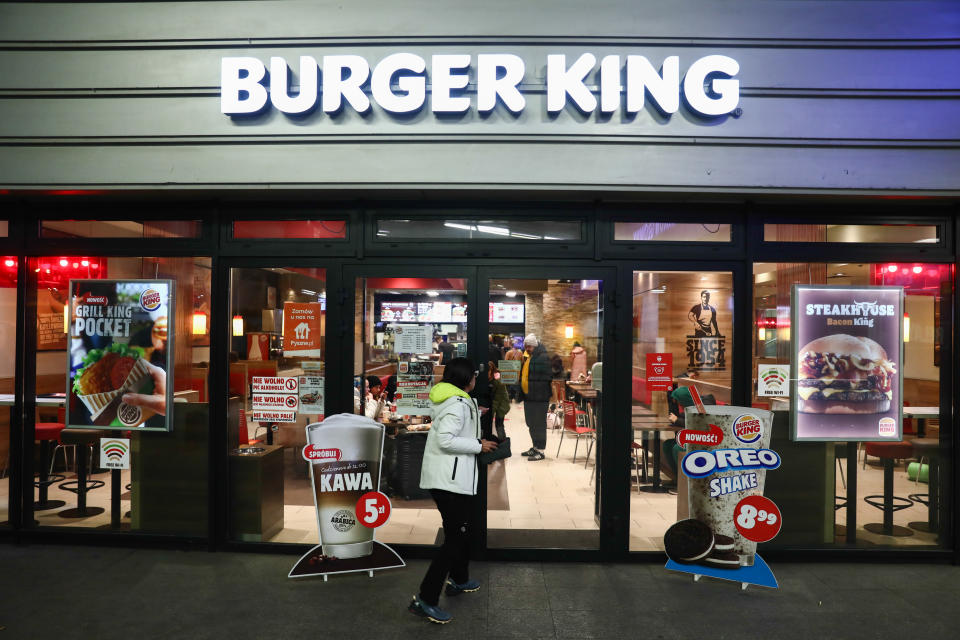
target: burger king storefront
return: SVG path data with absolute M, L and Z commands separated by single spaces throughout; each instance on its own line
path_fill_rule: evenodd
M 957 560 L 955 436 L 958 209 L 955 86 L 935 71 L 957 64 L 958 50 L 941 42 L 960 15 L 948 2 L 918 16 L 906 3 L 810 2 L 801 9 L 749 2 L 749 18 L 715 9 L 693 18 L 651 3 L 609 2 L 565 13 L 538 1 L 492 11 L 463 2 L 444 15 L 413 21 L 388 2 L 365 10 L 312 3 L 216 3 L 5 5 L 0 31 L 11 66 L 2 77 L 0 173 L 0 342 L 8 356 L 0 368 L 0 540 L 174 546 L 301 553 L 318 541 L 315 488 L 303 456 L 308 426 L 340 413 L 363 413 L 384 427 L 379 483 L 393 510 L 375 536 L 407 557 L 426 556 L 443 537 L 439 515 L 418 483 L 430 411 L 411 391 L 428 392 L 451 358 L 464 355 L 477 364 L 480 405 L 502 392 L 490 429 L 511 439 L 512 456 L 479 466 L 477 558 L 661 561 L 667 527 L 690 516 L 689 483 L 706 474 L 698 465 L 775 469 L 758 488 L 748 476 L 709 486 L 715 497 L 757 488 L 780 508 L 780 534 L 759 546 L 766 559 Z M 778 458 L 693 456 L 684 425 L 697 400 L 773 414 L 769 434 L 751 420 L 737 422 L 736 438 L 746 444 L 766 437 Z M 540 363 L 550 369 L 549 391 L 534 392 L 521 372 Z M 295 392 L 269 388 L 277 378 L 295 381 Z

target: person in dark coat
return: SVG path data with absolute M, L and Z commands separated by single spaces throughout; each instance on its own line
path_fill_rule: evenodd
M 546 446 L 546 413 L 551 394 L 552 367 L 546 350 L 535 334 L 529 334 L 524 341 L 524 347 L 529 356 L 525 361 L 521 373 L 521 390 L 523 394 L 525 420 L 529 430 L 533 446 L 521 455 L 526 456 L 529 461 L 543 460 L 545 456 L 543 452 Z

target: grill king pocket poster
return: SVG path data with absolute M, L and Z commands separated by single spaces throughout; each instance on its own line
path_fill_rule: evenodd
M 174 320 L 174 283 L 170 280 L 71 280 L 68 350 L 67 427 L 95 427 L 104 429 L 169 431 L 171 423 L 168 407 L 172 406 L 172 380 L 167 378 L 171 370 L 175 332 L 167 328 Z
M 897 441 L 901 439 L 902 411 L 903 331 L 903 289 L 899 287 L 839 287 L 819 285 L 794 285 L 792 294 L 791 405 L 793 439 L 799 441 Z

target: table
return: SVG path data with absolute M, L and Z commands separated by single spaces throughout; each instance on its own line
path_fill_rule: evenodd
M 34 504 L 34 510 L 40 510 L 56 508 L 64 505 L 63 501 L 48 500 L 48 488 L 51 482 L 48 475 L 50 466 L 49 457 L 51 453 L 50 446 L 50 441 L 44 439 L 41 443 L 41 456 L 38 487 L 38 500 Z M 36 397 L 36 407 L 62 407 L 65 402 L 65 393 L 58 393 L 54 394 L 43 394 Z M 0 397 L 0 406 L 15 406 L 15 394 L 2 393 Z M 64 476 L 55 476 L 62 480 Z
M 940 414 L 940 408 L 936 406 L 931 407 L 927 406 L 904 406 L 902 412 L 904 417 L 914 417 L 918 418 L 917 432 L 917 436 L 921 438 L 925 437 L 927 419 L 932 418 L 938 418 Z
M 633 417 L 631 423 L 634 431 L 649 432 L 653 432 L 654 439 L 653 464 L 653 482 L 651 486 L 645 487 L 641 487 L 641 490 L 656 493 L 662 493 L 667 492 L 666 488 L 662 486 L 660 475 L 661 461 L 660 431 L 667 431 L 675 433 L 680 432 L 681 428 L 671 424 L 656 416 L 648 417 Z
M 57 394 L 44 394 L 36 397 L 36 406 L 41 407 L 59 407 L 64 405 L 65 401 L 65 394 L 59 393 Z M 4 393 L 0 395 L 0 406 L 14 406 L 14 394 Z
M 592 383 L 583 383 L 567 381 L 565 386 L 585 399 L 593 399 L 597 397 L 598 393 L 597 389 L 593 388 Z

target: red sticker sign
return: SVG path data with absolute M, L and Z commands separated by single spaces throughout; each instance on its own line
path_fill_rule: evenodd
M 306 444 L 302 451 L 302 457 L 308 461 L 340 461 L 342 454 L 341 450 L 336 448 L 322 448 L 316 445 Z
M 736 506 L 734 510 L 735 525 L 739 533 L 749 540 L 756 542 L 766 542 L 774 538 L 779 532 L 782 522 L 781 513 L 775 503 L 768 498 L 758 495 L 744 497 Z
M 364 494 L 358 501 L 355 508 L 355 512 L 358 520 L 362 525 L 368 528 L 376 528 L 382 526 L 388 521 L 391 511 L 391 504 L 389 498 L 381 492 L 377 491 L 372 491 Z
M 652 391 L 668 391 L 672 385 L 673 380 L 672 361 L 672 353 L 648 353 L 646 356 L 646 389 Z
M 706 446 L 718 446 L 723 439 L 723 430 L 718 426 L 710 423 L 708 431 L 703 431 L 687 429 L 681 430 L 678 434 L 676 439 L 678 444 L 683 445 L 688 443 Z

